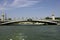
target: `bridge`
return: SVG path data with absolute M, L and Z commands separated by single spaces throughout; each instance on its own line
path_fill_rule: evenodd
M 12 21 L 4 22 L 5 23 L 0 23 L 0 25 L 5 25 L 16 24 L 21 23 L 30 22 L 34 24 L 35 23 L 44 23 L 46 25 L 57 25 L 57 22 L 50 20 L 16 20 L 14 21 L 13 19 Z

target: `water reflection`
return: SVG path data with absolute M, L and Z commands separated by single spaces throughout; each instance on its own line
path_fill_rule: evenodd
M 28 37 L 25 35 L 23 34 L 25 33 L 18 33 L 14 34 L 14 35 L 12 39 L 9 40 L 24 40 Z
M 14 39 L 9 39 L 12 40 Z

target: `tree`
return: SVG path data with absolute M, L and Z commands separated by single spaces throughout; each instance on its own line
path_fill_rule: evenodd
M 26 20 L 28 21 L 32 21 L 32 19 L 30 18 L 28 19 Z
M 8 18 L 8 20 L 13 20 L 10 18 Z

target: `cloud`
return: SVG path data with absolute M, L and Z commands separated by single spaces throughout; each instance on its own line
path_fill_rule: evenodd
M 0 10 L 3 9 L 15 8 L 26 7 L 28 7 L 34 5 L 40 1 L 36 0 L 1 0 L 0 3 Z

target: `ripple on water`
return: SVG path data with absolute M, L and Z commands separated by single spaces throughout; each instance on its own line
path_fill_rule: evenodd
M 47 25 L 45 26 L 0 26 L 0 40 L 10 40 L 8 39 L 13 40 L 60 40 L 60 26 L 52 25 Z

